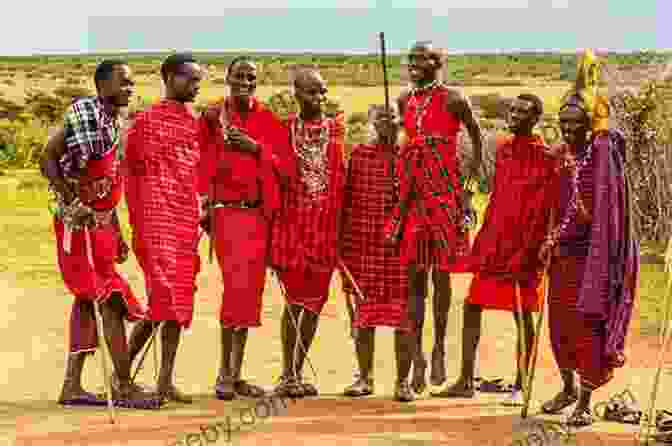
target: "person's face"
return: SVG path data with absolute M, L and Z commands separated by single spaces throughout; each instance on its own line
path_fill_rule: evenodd
M 174 74 L 169 74 L 166 85 L 172 92 L 175 99 L 181 102 L 193 102 L 196 98 L 200 90 L 200 84 L 203 78 L 203 72 L 200 66 L 195 63 L 187 63 L 180 66 Z
M 559 114 L 559 125 L 563 138 L 568 145 L 576 145 L 585 142 L 589 128 L 588 118 L 585 112 L 579 107 L 574 105 L 570 105 L 562 110 Z
M 412 48 L 408 58 L 408 71 L 411 81 L 415 84 L 430 82 L 436 79 L 439 68 L 439 65 L 434 55 L 429 47 L 423 46 L 417 46 Z
M 508 122 L 509 129 L 513 134 L 528 133 L 536 125 L 538 118 L 534 109 L 534 104 L 530 101 L 522 100 L 517 98 L 512 101 L 509 111 Z
M 132 78 L 132 72 L 129 66 L 125 65 L 117 65 L 110 75 L 110 78 L 101 82 L 101 95 L 109 101 L 113 105 L 117 107 L 125 107 L 129 105 L 130 99 L 134 92 L 134 82 Z
M 374 112 L 373 113 L 373 124 L 376 131 L 380 138 L 386 141 L 396 141 L 400 126 L 398 111 L 393 106 L 387 111 L 380 109 Z
M 326 96 L 327 92 L 326 83 L 318 73 L 312 72 L 302 77 L 296 84 L 295 93 L 295 97 L 301 109 L 306 112 L 315 113 L 322 111 L 323 107 L 326 103 Z
M 230 94 L 234 97 L 244 99 L 248 98 L 254 95 L 257 85 L 257 69 L 255 64 L 250 61 L 240 61 L 231 67 L 227 77 L 227 82 L 230 88 Z

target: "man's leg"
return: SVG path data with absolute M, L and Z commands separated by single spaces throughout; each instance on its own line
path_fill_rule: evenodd
M 297 377 L 303 388 L 304 394 L 306 396 L 317 396 L 319 392 L 314 385 L 302 381 L 304 363 L 313 341 L 319 322 L 319 314 L 304 309 L 299 320 L 299 333 L 301 345 L 299 343 L 296 353 L 296 367 Z
M 409 402 L 414 400 L 414 396 L 409 385 L 408 380 L 416 346 L 416 335 L 411 331 L 405 331 L 397 329 L 395 332 L 395 351 L 397 370 L 397 380 L 395 388 L 395 399 L 402 402 Z
M 437 397 L 454 398 L 470 398 L 474 396 L 474 380 L 476 353 L 480 340 L 481 332 L 482 308 L 478 305 L 470 303 L 465 303 L 464 307 L 463 322 L 462 363 L 460 379 L 452 385 L 448 386 L 440 392 L 432 395 Z
M 280 383 L 274 391 L 280 396 L 287 396 L 295 398 L 304 396 L 303 390 L 298 384 L 296 373 L 295 358 L 295 354 L 297 346 L 298 333 L 295 325 L 300 318 L 302 308 L 297 305 L 286 303 L 281 321 L 281 338 L 283 349 L 283 372 Z
M 522 311 L 522 316 L 516 311 L 512 312 L 516 326 L 517 337 L 516 350 L 516 377 L 513 391 L 502 404 L 509 406 L 522 406 L 524 403 L 524 396 L 522 392 L 523 384 L 527 385 L 527 382 L 523 383 L 523 379 L 529 379 L 530 367 L 535 336 L 532 313 L 528 311 Z M 522 372 L 523 368 L 526 372 L 524 377 Z M 523 324 L 521 333 L 521 319 Z M 523 341 L 525 348 L 523 352 Z
M 84 403 L 89 400 L 93 402 L 98 399 L 94 394 L 85 391 L 82 386 L 81 379 L 83 369 L 86 357 L 90 352 L 84 350 L 89 348 L 93 349 L 96 344 L 96 332 L 95 317 L 93 311 L 93 305 L 90 301 L 76 300 L 73 304 L 69 324 L 69 328 L 70 344 L 68 350 L 65 377 L 59 401 L 60 404 Z
M 161 368 L 157 385 L 157 392 L 164 398 L 168 400 L 184 403 L 191 403 L 193 400 L 188 396 L 179 391 L 175 386 L 173 380 L 175 360 L 181 337 L 181 326 L 175 321 L 165 321 L 161 330 L 161 357 Z
M 414 265 L 409 265 L 409 304 L 412 308 L 410 309 L 415 325 L 414 336 L 416 344 L 414 350 L 412 388 L 417 393 L 422 393 L 426 387 L 426 376 L 425 376 L 427 364 L 423 352 L 423 332 L 425 316 L 425 303 L 427 292 L 427 272 L 420 270 Z
M 436 386 L 443 384 L 446 379 L 445 346 L 448 317 L 451 303 L 452 293 L 450 274 L 444 271 L 439 271 L 436 267 L 433 271 L 432 276 L 434 286 L 433 305 L 434 329 L 434 346 L 432 352 L 430 382 Z
M 133 363 L 138 355 L 150 338 L 152 333 L 158 322 L 143 320 L 134 324 L 129 339 L 128 351 L 131 363 Z
M 125 326 L 123 316 L 125 310 L 122 298 L 118 293 L 113 293 L 111 297 L 100 306 L 105 338 L 107 344 L 111 355 L 114 368 L 114 377 L 116 382 L 113 389 L 115 398 L 123 399 L 146 398 L 150 396 L 137 387 L 131 384 L 131 361 L 126 340 Z
M 359 367 L 359 375 L 353 384 L 346 388 L 344 394 L 347 396 L 356 397 L 369 395 L 374 392 L 373 368 L 375 345 L 375 327 L 367 327 L 365 328 L 359 328 L 355 344 L 356 346 L 356 354 Z
M 235 392 L 241 396 L 257 398 L 263 397 L 265 393 L 264 389 L 258 386 L 249 383 L 245 380 L 241 378 L 242 366 L 244 358 L 246 342 L 248 338 L 248 328 L 238 328 L 233 333 L 233 338 L 231 358 L 231 371 L 233 379 Z
M 221 349 L 220 366 L 215 389 L 216 395 L 218 399 L 227 400 L 231 400 L 235 398 L 235 393 L 232 369 L 232 353 L 233 345 L 234 329 L 230 327 L 221 326 Z

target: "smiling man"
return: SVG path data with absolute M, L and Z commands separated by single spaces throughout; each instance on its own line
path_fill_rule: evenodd
M 546 234 L 557 188 L 556 162 L 541 138 L 531 133 L 543 112 L 543 102 L 535 95 L 522 94 L 512 102 L 509 113 L 509 129 L 512 135 L 498 142 L 496 153 L 496 168 L 492 190 L 483 225 L 474 242 L 468 267 L 474 274 L 464 308 L 462 359 L 462 371 L 458 382 L 442 391 L 439 396 L 465 398 L 474 396 L 475 355 L 481 334 L 482 310 L 500 310 L 512 312 L 520 333 L 520 323 L 524 323 L 524 339 L 517 339 L 517 374 L 513 392 L 505 403 L 511 405 L 522 405 L 522 378 L 521 367 L 527 367 L 534 340 L 534 329 L 531 312 L 541 311 L 543 265 L 537 255 Z M 527 361 L 522 358 L 522 342 L 527 353 Z
M 123 240 L 116 210 L 122 194 L 122 181 L 119 166 L 121 156 L 119 110 L 128 105 L 134 84 L 129 66 L 121 60 L 105 60 L 98 65 L 94 77 L 97 95 L 76 100 L 65 113 L 63 130 L 51 138 L 48 145 L 43 170 L 56 197 L 54 227 L 57 243 L 58 262 L 65 284 L 75 297 L 70 320 L 70 346 L 65 380 L 59 401 L 63 405 L 97 405 L 106 403 L 82 388 L 81 376 L 86 356 L 98 348 L 94 301 L 100 304 L 105 335 L 113 361 L 116 379 L 112 396 L 116 401 L 139 402 L 150 396 L 131 384 L 130 364 L 123 319 L 133 320 L 144 319 L 147 310 L 134 295 L 128 283 L 116 270 L 115 261 L 120 263 L 126 260 L 129 249 Z
M 181 393 L 173 384 L 173 370 L 182 329 L 190 326 L 192 321 L 196 278 L 200 265 L 198 254 L 200 208 L 197 190 L 198 167 L 200 158 L 199 124 L 187 105 L 197 97 L 203 73 L 196 60 L 188 54 L 175 54 L 168 57 L 161 66 L 161 75 L 166 88 L 165 98 L 138 114 L 133 125 L 129 130 L 126 151 L 127 173 L 126 194 L 130 223 L 133 230 L 133 250 L 144 272 L 149 304 L 149 321 L 139 323 L 134 329 L 130 342 L 131 358 L 135 357 L 149 338 L 156 323 L 164 322 L 162 329 L 161 368 L 158 380 L 157 391 L 165 400 L 189 403 L 191 398 Z
M 314 386 L 302 380 L 302 369 L 316 332 L 320 314 L 328 298 L 331 278 L 338 260 L 338 243 L 345 176 L 343 156 L 345 128 L 342 113 L 333 118 L 325 115 L 324 108 L 327 90 L 324 80 L 316 70 L 308 69 L 299 72 L 294 82 L 295 96 L 300 108 L 299 114 L 290 116 L 288 122 L 290 141 L 298 168 L 298 175 L 281 188 L 281 208 L 274 220 L 272 229 L 271 262 L 285 291 L 286 304 L 281 323 L 283 350 L 283 373 L 276 391 L 279 395 L 292 397 L 315 396 L 319 393 Z
M 210 234 L 222 275 L 223 291 L 220 313 L 221 335 L 221 362 L 215 390 L 218 399 L 231 400 L 237 395 L 248 397 L 260 397 L 264 395 L 263 389 L 240 378 L 249 327 L 261 326 L 262 299 L 265 283 L 271 221 L 280 204 L 279 180 L 285 182 L 296 170 L 289 151 L 289 138 L 280 121 L 254 96 L 257 84 L 257 68 L 255 63 L 245 55 L 231 60 L 226 77 L 231 95 L 212 105 L 201 120 L 201 129 L 204 143 L 199 188 L 205 207 L 205 226 Z

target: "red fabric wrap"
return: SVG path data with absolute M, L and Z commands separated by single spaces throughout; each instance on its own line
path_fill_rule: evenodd
M 286 292 L 285 296 L 287 303 L 300 306 L 306 310 L 319 315 L 322 311 L 328 299 L 331 279 L 333 273 L 333 269 L 316 269 L 281 271 L 278 273 L 279 279 L 284 287 Z
M 477 273 L 472 280 L 466 302 L 480 306 L 484 309 L 489 310 L 516 311 L 516 293 L 518 294 L 521 304 L 521 309 L 524 311 L 539 312 L 542 305 L 543 297 L 542 275 L 532 276 L 525 279 L 515 280 L 497 275 L 488 275 Z
M 281 206 L 272 225 L 271 263 L 275 269 L 282 271 L 291 270 L 324 269 L 331 271 L 336 267 L 338 256 L 338 242 L 345 175 L 345 169 L 343 158 L 345 126 L 342 114 L 333 119 L 328 118 L 329 138 L 327 155 L 328 189 L 315 200 L 310 196 L 302 179 L 298 176 L 289 179 L 281 191 Z M 305 122 L 306 128 L 320 128 L 321 122 Z M 288 126 L 292 126 L 297 116 L 289 116 Z M 296 161 L 296 155 L 292 153 L 292 159 Z
M 490 197 L 483 224 L 474 242 L 469 260 L 470 270 L 475 273 L 500 274 L 526 280 L 534 278 L 543 267 L 538 258 L 538 253 L 547 233 L 551 211 L 557 201 L 558 181 L 557 162 L 545 153 L 546 147 L 539 136 L 527 137 L 506 138 L 498 142 L 493 190 Z
M 580 312 L 577 307 L 578 289 L 580 285 L 585 267 L 585 256 L 563 256 L 557 258 L 552 264 L 550 272 L 549 313 L 549 329 L 553 351 L 558 367 L 562 369 L 573 369 L 579 373 L 582 385 L 592 389 L 596 389 L 608 383 L 613 378 L 615 366 L 608 359 L 602 355 L 603 346 L 606 341 L 606 333 L 604 321 L 593 319 Z
M 150 318 L 156 321 L 173 320 L 188 328 L 192 321 L 196 277 L 201 263 L 197 253 L 198 239 L 199 208 L 197 194 L 198 165 L 200 157 L 199 124 L 185 105 L 173 101 L 163 100 L 137 115 L 133 126 L 129 129 L 126 151 L 127 172 L 126 197 L 129 210 L 129 218 L 133 231 L 133 250 L 144 273 L 150 309 Z
M 252 107 L 244 119 L 230 99 L 230 97 L 213 106 L 201 119 L 200 125 L 204 144 L 199 179 L 199 193 L 208 195 L 213 199 L 224 201 L 234 201 L 262 199 L 264 215 L 270 220 L 280 206 L 280 197 L 279 182 L 286 182 L 289 177 L 296 176 L 296 169 L 291 154 L 288 135 L 282 124 L 271 111 L 266 108 L 255 98 L 251 99 Z M 225 144 L 220 121 L 213 119 L 220 116 L 223 106 L 226 110 L 226 114 L 229 124 L 245 132 L 262 147 L 258 156 L 240 151 Z
M 267 252 L 270 228 L 268 222 L 258 209 L 217 208 L 215 210 L 216 226 L 215 247 L 223 281 L 223 294 L 220 312 L 220 321 L 224 327 L 256 327 L 261 325 L 262 298 L 265 284 Z
M 420 269 L 427 269 L 433 266 L 440 270 L 457 272 L 462 270 L 462 260 L 469 250 L 469 233 L 463 229 L 462 189 L 457 154 L 457 137 L 462 125 L 454 115 L 446 110 L 448 90 L 444 87 L 438 87 L 426 92 L 409 96 L 404 112 L 404 127 L 408 141 L 402 152 L 401 166 L 400 197 L 406 197 L 413 187 L 415 197 L 409 204 L 409 208 L 403 223 L 401 250 L 404 262 L 416 264 Z M 411 170 L 409 175 L 405 175 L 405 166 L 409 162 Z M 397 207 L 394 212 L 398 219 L 401 210 Z M 438 244 L 442 239 L 447 246 L 442 247 Z M 423 112 L 421 105 L 427 103 Z
M 120 163 L 117 157 L 117 147 L 116 145 L 100 159 L 90 159 L 87 164 L 84 176 L 79 180 L 78 196 L 83 203 L 97 210 L 109 210 L 115 208 L 121 200 L 123 191 L 120 167 Z M 97 196 L 99 189 L 107 192 L 102 199 Z
M 348 176 L 345 187 L 341 241 L 342 245 L 341 257 L 367 300 L 358 303 L 355 325 L 359 327 L 385 326 L 408 329 L 408 280 L 406 268 L 400 256 L 398 248 L 389 245 L 385 240 L 385 224 L 390 211 L 396 203 L 394 180 L 389 168 L 392 155 L 384 153 L 385 148 L 379 145 L 361 145 L 354 148 L 349 164 Z M 358 300 L 356 293 L 347 276 L 342 273 L 343 290 Z
M 93 229 L 72 231 L 71 236 L 71 252 L 66 254 L 63 247 L 64 233 L 64 225 L 59 219 L 54 218 L 54 228 L 57 244 L 57 253 L 58 263 L 65 285 L 76 298 L 71 317 L 70 352 L 91 350 L 97 346 L 96 327 L 91 302 L 95 300 L 101 303 L 106 301 L 115 292 L 120 295 L 126 307 L 126 318 L 131 321 L 145 319 L 147 310 L 144 304 L 135 296 L 128 283 L 116 269 L 116 262 L 119 246 L 119 236 L 114 224 Z M 81 306 L 79 302 L 90 302 Z M 87 231 L 90 242 L 87 243 Z

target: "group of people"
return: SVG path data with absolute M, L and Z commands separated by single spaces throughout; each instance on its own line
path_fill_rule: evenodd
M 607 128 L 608 103 L 593 91 L 596 61 L 589 51 L 581 60 L 578 84 L 564 99 L 558 116 L 565 144 L 552 148 L 532 132 L 543 113 L 543 102 L 533 94 L 520 94 L 510 106 L 509 136 L 497 141 L 495 174 L 484 222 L 472 245 L 469 233 L 473 223 L 469 184 L 479 176 L 483 146 L 478 121 L 465 95 L 439 82 L 443 58 L 430 42 L 416 42 L 410 49 L 408 68 L 412 86 L 391 104 L 369 107 L 370 142 L 354 147 L 347 167 L 344 160 L 345 117 L 325 115 L 326 83 L 315 68 L 297 71 L 292 83 L 299 111 L 281 122 L 255 95 L 258 68 L 247 55 L 233 59 L 225 75 L 230 93 L 196 117 L 187 106 L 198 96 L 204 70 L 190 54 L 172 54 L 160 67 L 166 96 L 136 116 L 125 134 L 120 128 L 119 110 L 128 105 L 134 86 L 130 65 L 118 60 L 100 62 L 95 74 L 96 96 L 76 100 L 65 113 L 63 129 L 50 139 L 42 167 L 58 202 L 54 218 L 59 264 L 65 284 L 74 296 L 66 376 L 60 399 L 61 404 L 106 404 L 82 388 L 81 375 L 86 355 L 97 348 L 96 309 L 100 309 L 104 337 L 112 357 L 112 397 L 118 401 L 141 401 L 158 396 L 164 401 L 191 402 L 191 398 L 173 385 L 173 370 L 182 330 L 192 323 L 197 276 L 200 270 L 199 243 L 205 234 L 222 273 L 221 360 L 214 391 L 218 399 L 264 396 L 265 390 L 243 379 L 242 368 L 249 328 L 260 326 L 267 267 L 275 271 L 286 302 L 281 321 L 283 364 L 276 394 L 297 398 L 319 394 L 303 373 L 335 270 L 341 271 L 360 373 L 343 394 L 353 397 L 374 394 L 374 328 L 395 328 L 396 381 L 395 400 L 408 402 L 425 391 L 428 365 L 421 347 L 429 276 L 432 272 L 434 333 L 429 378 L 435 387 L 446 383 L 445 339 L 451 299 L 450 273 L 474 273 L 465 306 L 461 377 L 433 396 L 471 399 L 475 394 L 474 371 L 483 309 L 511 311 L 519 328 L 516 384 L 508 403 L 520 404 L 536 335 L 532 317 L 548 299 L 551 342 L 565 387 L 541 409 L 555 414 L 578 401 L 569 423 L 591 424 L 590 394 L 624 364 L 624 344 L 637 285 L 638 249 L 631 232 L 628 189 L 623 170 L 625 141 L 619 132 Z M 125 261 L 130 249 L 122 237 L 116 209 L 124 195 L 128 206 L 133 251 L 145 276 L 147 304 L 137 298 L 114 264 Z M 138 354 L 161 331 L 161 367 L 155 393 L 135 384 L 130 370 Z M 460 168 L 457 137 L 464 126 L 473 144 L 471 163 Z M 124 320 L 138 321 L 127 339 Z M 542 282 L 545 273 L 551 278 L 547 297 Z

